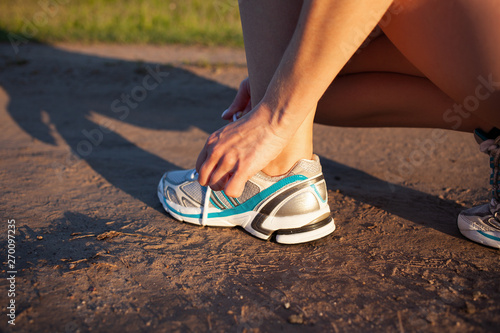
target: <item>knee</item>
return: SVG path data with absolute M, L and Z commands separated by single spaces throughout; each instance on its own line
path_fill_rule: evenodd
M 420 1 L 402 0 L 394 0 L 391 4 L 386 12 L 378 24 L 382 29 L 390 24 L 394 18 L 398 16 L 408 12 L 415 8 L 415 5 Z
M 500 76 L 492 73 L 477 75 L 475 86 L 471 85 L 470 93 L 466 96 L 458 103 L 454 104 L 452 111 L 447 111 L 448 115 L 453 114 L 456 120 L 460 117 L 466 119 L 472 114 L 497 126 L 500 126 Z
M 463 104 L 474 104 L 473 102 L 478 105 L 484 103 L 497 111 L 500 110 L 500 75 L 491 73 L 486 75 L 479 75 L 477 78 L 477 83 L 474 92 L 465 98 Z

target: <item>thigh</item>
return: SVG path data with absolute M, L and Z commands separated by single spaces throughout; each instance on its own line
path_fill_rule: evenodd
M 418 76 L 424 76 L 394 45 L 384 34 L 381 34 L 359 49 L 352 57 L 339 74 L 340 75 L 353 74 L 369 72 L 382 72 L 395 73 Z
M 482 98 L 476 114 L 484 118 L 495 119 L 495 123 L 500 123 L 500 97 L 498 93 L 500 85 L 500 30 L 497 25 L 500 18 L 500 0 L 396 0 L 391 8 L 381 22 L 381 27 L 386 35 L 400 52 L 410 62 L 439 88 L 459 104 L 463 103 L 468 97 L 477 95 L 478 88 L 486 81 L 490 82 L 487 87 L 481 88 L 483 97 L 488 93 L 488 98 Z

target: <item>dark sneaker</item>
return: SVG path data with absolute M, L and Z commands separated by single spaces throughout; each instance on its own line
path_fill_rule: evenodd
M 480 145 L 481 151 L 490 155 L 490 165 L 492 172 L 490 179 L 490 183 L 492 187 L 492 198 L 489 204 L 474 207 L 461 212 L 458 217 L 458 226 L 461 233 L 466 237 L 471 240 L 484 245 L 496 248 L 500 248 L 500 217 L 499 213 L 500 209 L 499 189 L 500 175 L 500 135 L 494 135 L 495 139 L 490 138 L 493 136 L 476 129 L 475 134 L 476 139 Z

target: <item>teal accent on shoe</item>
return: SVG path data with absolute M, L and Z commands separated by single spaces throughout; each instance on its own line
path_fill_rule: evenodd
M 486 141 L 488 138 L 485 132 L 480 129 L 475 129 L 474 133 L 478 136 L 481 140 Z
M 207 218 L 221 217 L 225 217 L 240 214 L 249 211 L 253 210 L 259 203 L 272 194 L 277 191 L 286 186 L 295 182 L 306 180 L 309 179 L 305 176 L 301 175 L 295 175 L 293 176 L 287 177 L 281 180 L 260 192 L 249 199 L 242 204 L 234 208 L 224 210 L 220 212 L 212 213 L 208 213 Z M 185 214 L 178 211 L 169 205 L 168 204 L 165 197 L 163 195 L 163 200 L 168 208 L 174 213 L 181 216 L 192 218 L 201 218 L 203 214 Z
M 210 199 L 209 199 L 211 204 L 215 207 L 220 208 L 219 205 L 216 204 L 212 199 L 211 197 Z
M 234 198 L 234 200 L 238 203 L 236 204 L 241 205 L 241 202 L 237 199 L 239 198 Z
M 228 197 L 223 190 L 222 192 L 221 190 L 221 194 L 222 193 L 224 197 L 229 203 L 233 208 L 236 207 Z
M 492 235 L 490 235 L 482 231 L 478 230 L 478 234 L 479 233 L 487 238 L 497 241 L 500 241 L 500 238 Z
M 262 191 L 243 203 L 241 205 L 231 209 L 228 209 L 218 213 L 209 213 L 207 217 L 226 217 L 231 215 L 235 215 L 249 211 L 253 210 L 260 202 L 269 196 L 273 193 L 290 184 L 296 182 L 301 181 L 309 179 L 302 175 L 295 175 L 293 176 L 287 177 L 281 180 Z
M 214 196 L 219 204 L 221 204 L 219 205 L 225 208 L 223 209 L 227 209 L 228 208 L 215 194 Z
M 317 188 L 313 183 L 311 186 L 323 204 L 324 203 L 326 202 L 322 197 L 317 189 Z

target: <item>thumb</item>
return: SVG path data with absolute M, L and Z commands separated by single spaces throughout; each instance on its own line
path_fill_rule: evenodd
M 241 111 L 247 112 L 251 107 L 250 104 L 251 98 L 248 79 L 243 80 L 237 93 L 233 101 L 227 110 L 224 111 L 221 117 L 226 120 L 231 120 L 234 114 Z

